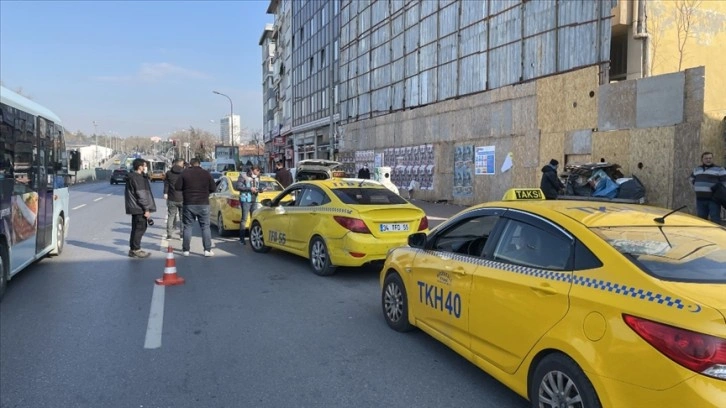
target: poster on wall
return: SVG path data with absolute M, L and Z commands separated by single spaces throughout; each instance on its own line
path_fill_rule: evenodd
M 474 144 L 468 144 L 466 145 L 460 145 L 455 147 L 454 152 L 455 165 L 454 174 L 453 196 L 456 198 L 469 197 L 473 196 L 472 174 L 474 173 Z
M 482 146 L 480 147 L 476 147 L 475 154 L 475 175 L 495 175 L 495 146 Z

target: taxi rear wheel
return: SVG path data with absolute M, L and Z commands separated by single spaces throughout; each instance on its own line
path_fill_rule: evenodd
M 262 229 L 259 223 L 256 221 L 252 223 L 249 233 L 250 244 L 254 252 L 263 253 L 269 252 L 270 248 L 264 244 L 264 234 Z
M 564 406 L 578 408 L 602 408 L 593 386 L 585 374 L 572 359 L 562 354 L 551 354 L 542 359 L 535 370 L 530 383 L 529 397 L 533 408 L 558 408 Z
M 382 305 L 384 317 L 388 325 L 394 330 L 401 332 L 406 332 L 412 330 L 413 328 L 408 319 L 408 307 L 407 294 L 403 283 L 400 277 L 397 273 L 391 273 L 384 280 L 382 295 Z
M 223 221 L 224 221 L 221 211 L 219 214 L 218 212 L 217 223 L 217 227 L 218 235 L 221 237 L 226 235 L 228 231 L 224 228 L 224 224 Z
M 332 264 L 328 250 L 326 245 L 322 238 L 316 236 L 311 240 L 309 248 L 309 258 L 311 266 L 314 272 L 315 273 L 320 276 L 329 276 L 335 273 L 336 267 Z

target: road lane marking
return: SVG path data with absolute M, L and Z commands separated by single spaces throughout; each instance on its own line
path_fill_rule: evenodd
M 164 308 L 165 290 L 165 286 L 155 284 L 152 296 L 149 316 L 144 346 L 145 349 L 154 349 L 161 348 L 163 324 Z
M 113 194 L 109 193 L 105 196 L 110 196 Z
M 100 197 L 95 199 L 92 201 L 96 202 L 101 200 L 105 197 Z
M 81 208 L 87 205 L 85 204 L 81 204 L 83 205 L 80 205 L 76 207 L 72 208 L 72 210 L 80 209 Z

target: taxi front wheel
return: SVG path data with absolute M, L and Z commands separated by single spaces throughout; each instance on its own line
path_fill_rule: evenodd
M 529 396 L 533 408 L 557 408 L 562 407 L 601 408 L 601 404 L 591 383 L 584 373 L 572 359 L 562 354 L 550 354 L 541 360 L 537 366 L 529 386 Z
M 413 328 L 409 321 L 407 296 L 405 288 L 400 277 L 397 273 L 391 273 L 384 280 L 382 296 L 382 305 L 384 317 L 387 323 L 392 329 L 401 332 L 411 331 Z
M 335 273 L 336 267 L 333 265 L 326 245 L 322 238 L 316 236 L 311 241 L 309 247 L 309 257 L 311 266 L 315 274 L 322 276 L 329 276 Z
M 264 244 L 264 234 L 262 229 L 260 225 L 257 221 L 254 221 L 251 226 L 249 233 L 249 237 L 251 246 L 254 251 L 260 253 L 264 253 L 269 252 L 270 248 Z

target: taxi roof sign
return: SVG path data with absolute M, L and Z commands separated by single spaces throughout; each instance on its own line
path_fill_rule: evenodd
M 534 200 L 545 200 L 544 193 L 538 188 L 516 188 L 512 189 L 509 189 L 505 194 L 502 200 L 505 201 L 511 201 Z

